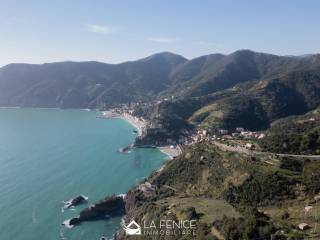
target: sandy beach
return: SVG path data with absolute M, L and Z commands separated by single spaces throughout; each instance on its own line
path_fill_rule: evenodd
M 181 154 L 181 152 L 182 152 L 180 147 L 178 146 L 177 146 L 173 148 L 172 148 L 169 146 L 164 146 L 160 147 L 157 147 L 161 152 L 169 156 L 170 159 L 172 159 L 177 156 Z
M 138 136 L 141 136 L 144 128 L 146 127 L 147 123 L 144 121 L 140 120 L 140 119 L 129 114 L 123 113 L 125 114 L 116 113 L 112 111 L 105 111 L 101 113 L 104 118 L 119 118 L 127 121 L 128 122 L 137 129 L 138 133 Z
M 135 117 L 131 115 L 125 114 L 121 115 L 120 115 L 117 117 L 125 120 L 128 122 L 137 129 L 138 133 L 138 136 L 141 136 L 144 128 L 146 127 L 146 122 L 142 121 Z
M 137 129 L 138 133 L 138 136 L 141 136 L 143 131 L 145 128 L 147 124 L 147 122 L 143 121 L 136 117 L 129 114 L 123 113 L 125 114 L 116 113 L 112 111 L 103 111 L 102 114 L 104 118 L 119 118 L 127 121 L 128 122 Z M 157 147 L 161 152 L 165 154 L 171 159 L 172 159 L 177 156 L 182 152 L 180 147 L 178 146 L 172 148 L 169 144 L 168 146 L 165 146 Z

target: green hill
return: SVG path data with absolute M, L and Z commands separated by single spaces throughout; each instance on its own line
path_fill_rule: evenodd
M 191 121 L 200 123 L 209 128 L 221 128 L 233 130 L 237 127 L 241 126 L 247 129 L 254 130 L 266 129 L 272 121 L 286 116 L 302 114 L 317 107 L 320 103 L 320 72 L 316 71 L 295 71 L 280 77 L 257 81 L 256 82 L 237 85 L 232 91 L 229 91 L 229 96 L 223 97 L 200 109 L 191 117 Z
M 320 103 L 320 74 L 319 70 L 307 70 L 303 71 L 295 71 L 275 77 L 254 81 L 250 81 L 238 84 L 231 88 L 199 97 L 181 97 L 175 100 L 162 102 L 157 107 L 150 110 L 154 114 L 149 114 L 153 129 L 137 143 L 150 143 L 154 140 L 162 144 L 168 137 L 177 140 L 185 130 L 189 130 L 198 125 L 213 132 L 217 132 L 218 129 L 226 129 L 234 131 L 236 127 L 243 127 L 249 130 L 264 130 L 270 127 L 271 123 L 278 119 L 292 115 L 299 115 L 316 108 Z
M 154 103 L 159 100 L 160 104 L 153 104 L 147 109 L 139 109 L 140 113 L 150 120 L 152 126 L 143 137 L 137 140 L 138 145 L 166 143 L 168 138 L 176 140 L 196 125 L 215 131 L 220 128 L 232 130 L 237 127 L 243 127 L 252 130 L 262 130 L 268 128 L 273 121 L 287 116 L 303 114 L 317 107 L 320 102 L 320 55 L 311 55 L 300 57 L 287 57 L 255 52 L 248 50 L 241 50 L 228 55 L 212 54 L 189 60 L 175 54 L 166 52 L 156 54 L 140 60 L 116 64 L 108 64 L 96 62 L 62 62 L 37 65 L 33 64 L 10 64 L 0 69 L 0 106 L 43 107 L 82 108 L 105 108 L 120 104 L 140 101 Z
M 298 161 L 291 159 L 280 159 L 246 155 L 221 151 L 209 144 L 201 143 L 188 148 L 177 158 L 168 162 L 161 172 L 155 172 L 146 180 L 155 186 L 154 194 L 150 195 L 136 188 L 128 192 L 126 207 L 127 211 L 126 220 L 134 219 L 138 222 L 153 220 L 157 222 L 161 219 L 172 219 L 177 221 L 183 219 L 195 219 L 197 223 L 197 231 L 196 236 L 166 236 L 166 239 L 228 239 L 232 240 L 241 239 L 302 239 L 309 237 L 319 238 L 320 233 L 316 226 L 320 208 L 313 198 L 320 191 L 319 178 L 319 161 Z M 296 229 L 297 225 L 305 221 L 313 228 L 303 232 Z M 305 215 L 304 208 L 308 204 L 313 207 L 310 214 Z M 144 239 L 163 239 L 159 236 L 144 236 Z M 139 239 L 132 236 L 123 239 Z M 292 168 L 299 164 L 300 168 Z
M 108 106 L 119 103 L 125 103 L 133 101 L 153 99 L 160 92 L 167 88 L 170 83 L 169 75 L 176 66 L 186 61 L 183 57 L 166 52 L 153 55 L 144 59 L 120 64 L 107 64 L 96 62 L 64 62 L 43 64 L 39 65 L 23 64 L 10 64 L 0 69 L 0 106 L 54 107 L 74 108 L 95 107 L 101 107 Z
M 62 62 L 42 64 L 10 64 L 0 69 L 0 106 L 56 107 L 63 107 L 68 108 L 75 107 L 84 108 L 105 107 L 120 103 L 126 103 L 134 101 L 146 101 L 155 100 L 160 97 L 173 96 L 187 98 L 196 96 L 200 97 L 230 88 L 240 83 L 249 82 L 285 75 L 293 71 L 308 71 L 312 69 L 319 69 L 320 63 L 320 55 L 309 55 L 305 57 L 286 57 L 254 52 L 247 50 L 240 50 L 229 55 L 213 54 L 189 60 L 175 54 L 167 52 L 159 53 L 140 60 L 116 64 L 108 64 L 96 62 Z
M 304 115 L 300 116 L 293 116 L 276 121 L 266 133 L 266 137 L 259 141 L 259 145 L 266 151 L 281 153 L 304 154 L 313 154 L 320 155 L 320 109 L 318 108 Z
M 303 58 L 278 56 L 264 53 L 258 53 L 248 50 L 240 50 L 228 55 L 223 55 L 215 54 L 193 59 L 184 63 L 175 70 L 173 76 L 177 85 L 169 92 L 174 94 L 177 90 L 181 96 L 200 96 L 208 94 L 232 87 L 238 83 L 263 79 L 289 73 L 290 71 L 317 69 L 320 64 L 320 59 L 319 55 L 313 55 Z

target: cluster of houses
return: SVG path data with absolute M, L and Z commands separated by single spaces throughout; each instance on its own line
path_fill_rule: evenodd
M 199 129 L 192 135 L 190 137 L 191 142 L 196 142 L 214 140 L 236 139 L 245 139 L 249 140 L 256 139 L 261 139 L 265 137 L 265 133 L 251 131 L 247 131 L 243 128 L 241 127 L 237 127 L 235 131 L 235 132 L 230 133 L 229 130 L 223 129 L 219 129 L 216 134 L 211 134 L 206 130 Z
M 265 137 L 265 133 L 260 132 L 248 131 L 241 127 L 235 128 L 235 132 L 230 133 L 229 131 L 224 129 L 220 129 L 214 134 L 206 130 L 198 128 L 196 131 L 192 131 L 184 130 L 178 140 L 171 139 L 167 139 L 167 144 L 170 145 L 184 145 L 186 146 L 191 145 L 195 143 L 202 142 L 218 141 L 233 140 L 231 139 L 237 140 L 241 139 L 244 140 L 248 140 L 261 139 Z M 248 149 L 253 149 L 254 147 L 253 143 L 248 142 L 244 145 Z
M 122 116 L 131 120 L 137 123 L 139 122 L 143 125 L 146 126 L 147 122 L 143 117 L 138 117 L 134 115 L 134 112 L 133 107 L 125 104 L 118 107 L 115 107 L 110 111 L 103 112 L 106 117 L 113 117 Z M 136 104 L 138 104 L 137 102 Z
M 167 139 L 167 144 L 171 146 L 178 145 L 191 145 L 198 142 L 207 141 L 222 141 L 226 140 L 239 139 L 248 140 L 261 139 L 265 137 L 265 133 L 261 132 L 252 131 L 246 130 L 242 127 L 236 127 L 234 131 L 230 131 L 226 129 L 220 129 L 213 131 L 208 131 L 203 129 L 199 126 L 196 131 L 183 130 L 181 134 L 178 139 Z M 168 99 L 164 99 L 159 102 L 139 103 L 124 104 L 119 106 L 112 109 L 112 114 L 117 115 L 123 116 L 137 123 L 143 123 L 144 128 L 154 127 L 152 125 L 148 124 L 146 120 L 141 117 L 134 116 L 134 111 L 135 107 L 142 105 L 145 107 L 149 106 L 153 106 L 159 104 L 164 101 L 169 101 L 173 99 L 169 98 Z M 244 146 L 249 149 L 251 149 L 255 147 L 249 142 Z
M 264 138 L 265 137 L 265 133 L 260 132 L 246 131 L 243 127 L 239 127 L 235 129 L 235 132 L 230 133 L 228 130 L 224 129 L 220 129 L 214 134 L 206 130 L 198 128 L 197 130 L 192 132 L 187 130 L 184 130 L 184 131 L 177 141 L 176 141 L 172 139 L 167 139 L 167 144 L 172 145 L 177 145 L 177 144 L 186 146 L 191 145 L 195 143 L 202 142 L 218 141 L 233 140 L 231 139 L 238 140 L 248 140 L 248 142 L 246 143 L 244 147 L 251 150 L 255 148 L 254 144 L 252 144 L 249 140 L 260 139 Z
M 219 129 L 218 131 L 220 136 L 222 136 L 222 138 L 229 139 L 237 138 L 250 139 L 261 139 L 265 137 L 265 134 L 260 132 L 250 131 L 249 130 L 247 131 L 242 127 L 237 127 L 235 131 L 230 134 L 228 130 L 223 129 Z

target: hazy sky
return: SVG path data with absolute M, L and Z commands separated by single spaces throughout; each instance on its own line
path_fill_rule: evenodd
M 46 62 L 70 60 L 80 61 L 85 60 L 94 60 L 113 63 L 140 58 L 161 51 L 169 51 L 177 53 L 189 58 L 216 52 L 229 53 L 239 49 L 248 49 L 284 55 L 298 55 L 308 53 L 320 52 L 320 1 L 302 0 L 268 0 L 264 1 L 244 0 L 222 0 L 218 1 L 210 0 L 72 0 L 0 0 L 0 66 L 13 62 L 41 63 Z

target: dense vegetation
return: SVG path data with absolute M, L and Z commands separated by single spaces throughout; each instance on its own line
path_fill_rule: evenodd
M 155 172 L 147 180 L 156 186 L 156 194 L 150 198 L 135 188 L 128 193 L 127 212 L 127 218 L 139 221 L 143 219 L 154 219 L 158 221 L 163 218 L 178 219 L 184 219 L 188 216 L 192 219 L 196 219 L 198 229 L 196 237 L 177 236 L 171 236 L 167 239 L 228 239 L 302 239 L 301 236 L 311 234 L 310 236 L 320 236 L 320 232 L 316 234 L 312 231 L 302 232 L 297 230 L 297 224 L 304 221 L 314 225 L 317 220 L 311 215 L 306 218 L 303 208 L 307 202 L 316 208 L 313 198 L 320 190 L 320 162 L 310 160 L 298 160 L 289 158 L 275 159 L 265 159 L 259 156 L 254 157 L 221 151 L 205 143 L 201 143 L 186 149 L 181 156 L 169 162 L 161 173 Z M 278 165 L 270 165 L 269 161 L 279 162 Z M 160 237 L 145 237 L 145 239 L 160 239 Z
M 98 107 L 103 108 L 118 103 L 127 103 L 131 101 L 148 100 L 153 99 L 160 92 L 166 89 L 170 82 L 169 76 L 173 69 L 180 64 L 186 61 L 183 57 L 169 53 L 160 53 L 140 60 L 118 64 L 108 64 L 96 62 L 65 62 L 51 63 L 39 65 L 31 64 L 10 64 L 0 69 L 0 106 L 52 107 L 77 108 L 93 108 Z
M 136 107 L 135 114 L 147 118 L 150 122 L 150 127 L 143 136 L 135 142 L 140 145 L 163 144 L 169 139 L 176 140 L 198 126 L 214 132 L 220 128 L 234 130 L 237 126 L 252 130 L 264 130 L 270 127 L 265 138 L 259 141 L 259 145 L 265 150 L 272 152 L 289 153 L 320 154 L 320 116 L 319 109 L 315 110 L 320 104 L 320 55 L 309 55 L 305 57 L 285 57 L 242 50 L 229 55 L 213 54 L 189 60 L 171 53 L 160 53 L 140 60 L 118 64 L 107 64 L 95 62 L 66 62 L 37 65 L 23 64 L 10 64 L 0 69 L 0 106 L 87 108 L 107 108 L 121 103 L 140 102 L 146 103 Z M 312 204 L 317 209 L 314 198 L 320 192 L 320 161 L 285 158 L 279 159 L 249 156 L 221 151 L 205 143 L 201 143 L 186 149 L 181 156 L 167 164 L 161 172 L 154 172 L 148 179 L 155 187 L 155 194 L 146 195 L 136 188 L 129 191 L 126 207 L 126 218 L 135 220 L 186 219 L 197 219 L 197 239 L 300 239 L 304 235 L 312 236 L 310 231 L 303 233 L 297 230 L 296 224 L 307 219 L 302 210 L 306 204 Z M 307 217 L 308 223 L 314 224 L 320 216 Z M 172 236 L 165 239 L 191 239 L 186 236 Z
M 105 108 L 124 103 L 136 102 L 153 103 L 137 110 L 136 113 L 150 119 L 152 127 L 137 143 L 141 144 L 162 144 L 169 138 L 176 140 L 194 125 L 199 124 L 210 130 L 215 131 L 219 128 L 232 130 L 237 127 L 243 127 L 252 130 L 266 129 L 275 120 L 295 114 L 303 114 L 317 107 L 320 102 L 320 55 L 310 55 L 303 57 L 286 57 L 254 52 L 247 50 L 240 50 L 229 55 L 213 54 L 189 60 L 177 55 L 167 52 L 156 54 L 140 60 L 118 64 L 107 64 L 95 62 L 63 62 L 38 65 L 24 64 L 10 64 L 0 69 L 0 106 L 47 107 L 78 108 Z M 315 139 L 318 132 L 315 130 L 304 140 L 304 146 L 316 146 Z
M 282 153 L 307 154 L 320 154 L 320 110 L 319 108 L 304 115 L 286 118 L 275 122 L 272 126 L 267 132 L 266 138 L 260 140 L 259 143 L 266 151 Z
M 66 107 L 104 107 L 119 103 L 125 103 L 133 101 L 147 101 L 165 97 L 177 96 L 182 98 L 208 95 L 226 89 L 231 88 L 240 83 L 257 81 L 286 74 L 295 71 L 305 71 L 304 76 L 296 76 L 312 82 L 313 77 L 309 70 L 320 68 L 320 58 L 317 54 L 305 57 L 284 57 L 254 52 L 247 50 L 242 50 L 228 55 L 214 54 L 188 60 L 178 55 L 166 52 L 153 55 L 144 59 L 118 64 L 108 64 L 96 62 L 61 62 L 38 65 L 34 64 L 10 64 L 0 69 L 0 106 Z M 311 91 L 308 95 L 313 99 L 317 94 L 313 88 L 302 83 L 297 85 L 300 90 Z M 308 102 L 312 102 L 311 98 Z
M 303 114 L 319 106 L 320 102 L 320 72 L 316 70 L 309 71 L 299 71 L 291 72 L 280 77 L 266 79 L 257 81 L 238 84 L 232 88 L 199 97 L 186 97 L 161 103 L 158 107 L 153 109 L 153 114 L 151 114 L 151 121 L 155 128 L 160 128 L 169 138 L 178 138 L 180 134 L 187 124 L 198 125 L 215 133 L 219 129 L 226 129 L 233 131 L 238 127 L 242 127 L 249 130 L 264 130 L 268 128 L 272 122 L 278 119 L 293 115 Z M 315 150 L 317 147 L 317 130 L 309 133 L 310 137 L 305 137 L 301 148 L 310 149 L 309 145 Z M 176 132 L 169 130 L 171 126 L 175 126 Z M 155 135 L 150 139 L 157 139 Z M 284 128 L 290 128 L 289 126 Z

